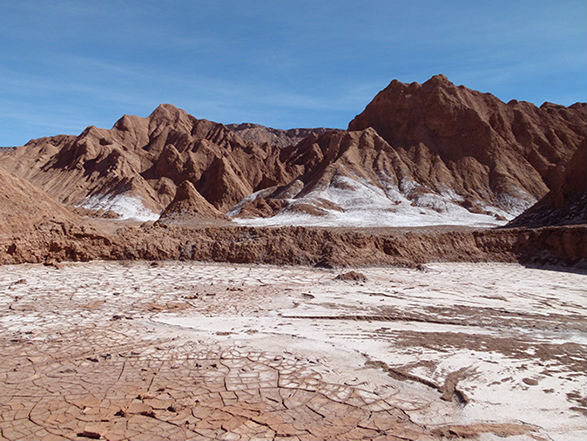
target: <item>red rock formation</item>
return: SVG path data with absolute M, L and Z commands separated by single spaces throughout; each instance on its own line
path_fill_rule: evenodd
M 560 225 L 587 224 L 587 147 L 584 143 L 567 163 L 558 168 L 558 173 L 554 174 L 552 188 L 548 194 L 535 204 L 509 223 L 507 227 L 536 227 Z
M 56 201 L 49 195 L 25 180 L 16 177 L 0 168 L 0 235 L 13 235 L 32 230 L 39 225 L 46 223 L 59 223 L 76 221 L 80 219 L 64 206 Z
M 228 217 L 219 211 L 204 198 L 194 187 L 192 183 L 186 180 L 181 183 L 177 188 L 174 199 L 166 208 L 163 212 L 158 222 L 167 222 L 177 220 L 186 221 L 203 221 L 216 219 L 220 219 L 228 221 Z
M 563 161 L 568 160 L 578 146 L 585 142 L 585 104 L 576 104 L 568 108 L 546 103 L 539 108 L 530 103 L 513 101 L 506 104 L 490 94 L 475 91 L 452 84 L 444 75 L 436 75 L 423 84 L 393 81 L 373 99 L 366 108 L 349 123 L 349 130 L 362 130 L 372 126 L 396 151 L 402 159 L 409 160 L 417 167 L 411 168 L 418 182 L 428 181 L 435 189 L 448 188 L 474 201 L 481 200 L 514 212 L 518 201 L 528 203 L 545 195 L 552 183 L 553 169 Z
M 85 204 L 99 208 L 112 208 L 107 204 L 118 201 L 121 195 L 138 202 L 157 214 L 170 203 L 179 184 L 187 179 L 217 207 L 226 210 L 251 191 L 291 179 L 290 175 L 281 167 L 279 147 L 267 144 L 260 146 L 245 142 L 236 132 L 221 124 L 205 120 L 198 120 L 185 112 L 170 105 L 161 105 L 147 118 L 125 115 L 109 130 L 89 127 L 78 136 L 60 136 L 34 140 L 1 156 L 0 161 L 6 168 L 40 186 L 63 202 L 76 205 Z
M 385 218 L 390 226 L 397 220 L 427 215 L 430 222 L 468 222 L 470 212 L 492 216 L 513 215 L 546 194 L 555 181 L 555 167 L 568 159 L 580 144 L 585 142 L 585 104 L 568 107 L 545 104 L 538 108 L 529 103 L 504 103 L 492 96 L 454 85 L 441 75 L 422 84 L 391 82 L 349 125 L 350 131 L 318 129 L 295 129 L 283 131 L 250 124 L 226 125 L 196 118 L 168 104 L 159 106 L 147 118 L 125 115 L 109 130 L 89 127 L 78 136 L 59 136 L 34 140 L 0 157 L 0 164 L 13 173 L 39 186 L 64 203 L 117 211 L 126 217 L 153 219 L 174 200 L 178 186 L 187 180 L 217 210 L 239 216 L 270 216 L 280 213 L 340 216 L 370 211 L 373 223 Z

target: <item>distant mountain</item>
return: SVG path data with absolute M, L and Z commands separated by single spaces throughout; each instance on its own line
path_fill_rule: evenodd
M 330 131 L 336 131 L 336 129 L 318 128 L 307 129 L 303 128 L 297 128 L 285 130 L 271 128 L 252 123 L 243 123 L 239 124 L 229 124 L 225 126 L 231 130 L 238 134 L 244 140 L 249 143 L 261 145 L 262 144 L 267 144 L 281 147 L 285 147 L 297 144 L 309 135 L 316 134 L 321 134 Z
M 113 210 L 125 217 L 156 220 L 161 213 L 208 213 L 217 216 L 204 202 L 221 214 L 226 213 L 239 223 L 254 224 L 362 225 L 367 226 L 496 223 L 514 217 L 547 193 L 555 183 L 557 167 L 569 159 L 585 140 L 585 103 L 566 107 L 546 103 L 539 108 L 527 102 L 503 103 L 495 97 L 454 85 L 443 76 L 435 76 L 424 84 L 392 82 L 349 125 L 349 130 L 315 129 L 278 130 L 253 124 L 225 125 L 196 118 L 169 104 L 161 105 L 147 118 L 125 115 L 109 130 L 88 127 L 78 136 L 61 135 L 33 140 L 21 147 L 0 154 L 0 166 L 32 182 L 66 204 Z M 177 201 L 178 185 L 189 202 Z M 195 206 L 195 210 L 169 207 L 175 201 L 174 207 Z

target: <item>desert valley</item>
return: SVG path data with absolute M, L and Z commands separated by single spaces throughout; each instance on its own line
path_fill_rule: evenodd
M 111 440 L 435 440 L 439 439 L 580 440 L 587 438 L 587 172 L 587 104 L 537 106 L 525 101 L 504 102 L 490 94 L 455 85 L 442 74 L 421 84 L 392 81 L 343 130 L 323 128 L 275 129 L 251 123 L 223 124 L 195 117 L 170 104 L 162 104 L 146 117 L 123 115 L 109 130 L 90 126 L 78 135 L 59 135 L 31 140 L 23 146 L 0 150 L 0 438 L 10 440 L 106 439 Z

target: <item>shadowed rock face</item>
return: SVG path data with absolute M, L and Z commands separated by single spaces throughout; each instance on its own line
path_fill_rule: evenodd
M 587 219 L 587 147 L 584 143 L 568 162 L 559 168 L 554 178 L 551 191 L 538 202 L 508 224 L 511 227 L 536 227 L 560 225 L 585 224 Z
M 427 216 L 427 222 L 468 224 L 472 214 L 481 215 L 482 222 L 513 217 L 545 195 L 555 183 L 555 167 L 569 159 L 578 146 L 585 143 L 585 104 L 576 104 L 568 108 L 547 103 L 539 108 L 524 102 L 504 103 L 492 96 L 454 85 L 442 76 L 435 76 L 424 84 L 392 82 L 349 125 L 349 130 L 307 129 L 278 130 L 252 124 L 225 125 L 194 117 L 168 104 L 161 105 L 146 118 L 124 115 L 109 131 L 90 126 L 78 136 L 63 135 L 32 140 L 26 145 L 0 155 L 0 164 L 12 173 L 37 185 L 62 202 L 94 209 L 114 210 L 124 218 L 156 219 L 174 199 L 178 186 L 187 181 L 217 211 L 239 217 L 303 216 L 315 219 L 323 217 L 337 225 L 338 220 L 350 216 L 361 221 L 369 215 L 375 223 L 402 226 L 401 219 L 418 224 L 418 216 Z
M 168 221 L 176 219 L 189 220 L 200 220 L 221 219 L 228 220 L 228 217 L 223 214 L 207 201 L 194 187 L 192 183 L 186 180 L 181 183 L 178 187 L 173 201 L 167 207 L 161 215 L 159 222 Z

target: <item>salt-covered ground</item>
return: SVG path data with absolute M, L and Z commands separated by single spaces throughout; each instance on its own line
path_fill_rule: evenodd
M 416 182 L 404 182 L 400 188 L 386 179 L 381 178 L 380 188 L 362 179 L 337 176 L 329 186 L 313 190 L 300 198 L 293 198 L 302 187 L 290 194 L 291 198 L 286 200 L 289 204 L 288 208 L 271 217 L 262 218 L 234 217 L 239 215 L 243 204 L 269 194 L 269 190 L 261 190 L 248 196 L 229 210 L 227 214 L 238 224 L 250 226 L 282 226 L 289 225 L 331 227 L 403 227 L 449 225 L 462 225 L 482 227 L 490 227 L 503 225 L 532 204 L 521 199 L 512 198 L 507 204 L 509 211 L 489 206 L 485 207 L 486 213 L 472 213 L 458 204 L 464 199 L 448 189 L 443 195 L 425 192 L 415 197 L 408 196 L 411 191 L 420 187 Z M 315 207 L 322 215 L 307 214 L 296 210 L 301 204 Z M 325 207 L 324 202 L 330 204 Z
M 0 431 L 5 439 L 75 439 L 80 436 L 108 439 L 439 439 L 453 436 L 521 440 L 581 440 L 587 438 L 586 403 L 587 374 L 586 299 L 584 291 L 587 274 L 524 268 L 514 264 L 430 264 L 421 269 L 357 268 L 368 280 L 347 281 L 334 278 L 343 271 L 311 268 L 167 262 L 163 263 L 97 263 L 65 264 L 61 269 L 36 265 L 0 266 Z

